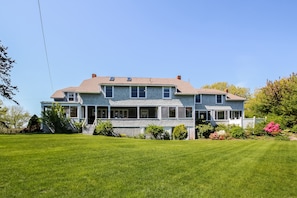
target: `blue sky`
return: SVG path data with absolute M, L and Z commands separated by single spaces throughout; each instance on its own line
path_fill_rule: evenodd
M 257 88 L 265 86 L 266 80 L 275 80 L 281 77 L 286 77 L 297 70 L 297 28 L 296 24 L 297 14 L 297 0 L 251 0 L 247 1 L 233 0 L 85 0 L 40 0 L 49 63 L 50 73 L 47 64 L 44 47 L 38 5 L 38 0 L 2 0 L 0 16 L 1 20 L 0 37 L 2 44 L 8 47 L 9 56 L 17 61 L 11 73 L 12 83 L 19 87 L 19 91 L 15 97 L 23 108 L 33 114 L 40 115 L 40 101 L 51 101 L 50 97 L 55 90 L 71 86 L 77 86 L 84 80 L 91 77 L 92 72 L 102 76 L 163 77 L 175 77 L 182 74 L 183 80 L 190 81 L 193 86 L 198 88 L 204 85 L 223 81 L 232 84 L 249 88 L 252 92 Z M 3 99 L 5 105 L 12 103 Z

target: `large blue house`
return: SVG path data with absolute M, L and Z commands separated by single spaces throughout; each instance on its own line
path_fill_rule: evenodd
M 85 128 L 92 131 L 95 124 L 100 120 L 110 120 L 114 127 L 114 131 L 118 133 L 123 133 L 132 136 L 142 133 L 148 125 L 153 124 L 163 126 L 165 130 L 171 133 L 174 127 L 180 124 L 184 124 L 187 128 L 189 133 L 189 139 L 195 139 L 195 124 L 197 120 L 205 120 L 211 122 L 212 124 L 223 123 L 227 124 L 231 122 L 241 125 L 240 119 L 244 116 L 244 103 L 245 99 L 226 92 L 209 89 L 196 89 L 188 82 L 182 80 L 180 75 L 175 78 L 148 78 L 126 77 L 100 77 L 92 73 L 92 78 L 85 80 L 77 87 L 70 87 L 58 90 L 50 97 L 54 100 L 47 102 L 41 102 L 43 112 L 54 103 L 58 103 L 63 106 L 66 112 L 66 116 L 75 121 L 84 122 L 86 126 Z

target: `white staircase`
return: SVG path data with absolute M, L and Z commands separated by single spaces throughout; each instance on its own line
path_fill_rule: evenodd
M 95 125 L 93 124 L 88 124 L 84 126 L 82 130 L 82 133 L 88 135 L 93 135 L 93 133 L 95 129 Z

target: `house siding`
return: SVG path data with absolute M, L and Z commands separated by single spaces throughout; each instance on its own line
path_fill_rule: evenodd
M 71 119 L 78 121 L 87 120 L 89 125 L 100 119 L 105 120 L 111 120 L 116 132 L 123 133 L 132 136 L 143 133 L 146 127 L 151 124 L 163 126 L 165 130 L 171 133 L 173 128 L 180 124 L 184 124 L 187 128 L 189 132 L 193 135 L 195 131 L 196 112 L 209 110 L 211 113 L 210 117 L 213 124 L 222 123 L 228 123 L 228 120 L 215 120 L 215 113 L 216 109 L 227 109 L 226 112 L 235 111 L 240 111 L 244 112 L 244 104 L 243 100 L 235 101 L 226 100 L 226 94 L 222 93 L 222 104 L 217 104 L 215 92 L 203 92 L 201 99 L 201 104 L 195 104 L 195 95 L 199 92 L 188 83 L 182 80 L 143 78 L 135 78 L 130 82 L 123 78 L 113 78 L 113 80 L 109 80 L 105 77 L 98 78 L 92 75 L 92 79 L 85 80 L 80 87 L 71 87 L 59 90 L 53 94 L 54 101 L 69 109 L 69 106 L 77 106 L 77 117 Z M 146 87 L 145 93 L 145 97 L 139 97 L 131 98 L 131 86 L 142 87 Z M 105 97 L 105 86 L 112 86 L 112 97 Z M 164 87 L 169 88 L 171 94 L 169 98 L 163 98 Z M 53 102 L 41 102 L 43 111 L 46 106 L 51 106 Z M 66 101 L 70 98 L 68 93 L 75 94 L 75 101 Z M 189 109 L 186 108 L 191 106 L 192 110 L 191 118 L 189 116 Z M 175 108 L 174 112 L 171 107 Z M 238 112 L 231 112 L 234 113 L 240 114 Z M 71 112 L 73 113 L 73 107 Z
M 233 109 L 238 110 L 242 110 L 244 107 L 244 103 L 241 101 L 230 101 L 226 100 L 226 97 L 221 98 L 223 99 L 223 100 L 222 104 L 217 104 L 216 101 L 216 95 L 202 95 L 202 104 L 195 104 L 195 109 L 200 110 L 206 110 L 206 106 L 219 106 L 217 107 L 224 106 L 229 106 Z

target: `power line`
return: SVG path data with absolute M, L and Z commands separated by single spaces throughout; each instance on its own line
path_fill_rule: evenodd
M 51 88 L 53 92 L 53 84 L 51 74 L 50 66 L 49 62 L 47 49 L 45 36 L 44 31 L 42 16 L 41 10 L 40 1 L 38 0 L 39 13 L 40 17 L 41 26 L 43 38 L 44 45 L 46 58 L 47 61 L 48 71 L 49 76 L 50 80 Z

